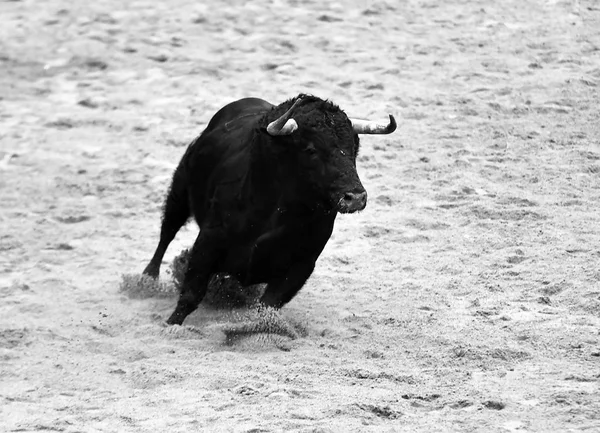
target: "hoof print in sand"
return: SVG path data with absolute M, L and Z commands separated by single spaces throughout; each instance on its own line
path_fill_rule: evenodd
M 403 415 L 401 412 L 394 409 L 387 405 L 383 406 L 384 405 L 362 404 L 357 404 L 358 408 L 364 411 L 369 412 L 379 417 L 389 419 L 396 419 Z
M 482 404 L 485 408 L 493 410 L 502 410 L 507 406 L 502 402 L 490 400 L 483 402 Z

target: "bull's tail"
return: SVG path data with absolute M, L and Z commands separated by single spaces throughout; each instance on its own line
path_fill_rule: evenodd
M 145 274 L 154 278 L 158 277 L 161 263 L 165 253 L 169 245 L 177 233 L 186 223 L 191 215 L 190 207 L 188 197 L 188 181 L 185 166 L 185 155 L 174 173 L 168 193 L 164 203 L 161 228 L 160 239 L 159 243 L 151 260 L 143 272 Z M 187 154 L 194 143 L 192 143 L 188 149 Z

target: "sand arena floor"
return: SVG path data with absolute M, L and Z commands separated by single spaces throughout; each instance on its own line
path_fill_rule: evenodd
M 600 432 L 600 230 L 598 225 L 600 194 L 600 3 L 591 0 L 447 1 L 348 1 L 324 4 L 316 1 L 84 1 L 0 1 L 0 432 L 132 432 Z M 163 326 L 177 299 L 168 293 L 139 299 L 122 290 L 122 274 L 140 274 L 158 241 L 161 204 L 173 170 L 189 142 L 200 132 L 217 109 L 237 98 L 254 95 L 278 104 L 302 91 L 333 100 L 351 116 L 382 119 L 392 112 L 400 123 L 393 136 L 364 136 L 357 167 L 370 200 L 361 214 L 339 216 L 334 233 L 305 289 L 278 314 L 266 319 L 247 309 L 217 310 L 204 305 L 180 327 Z M 227 344 L 225 330 L 251 319 L 285 323 L 296 333 L 261 333 Z M 198 227 L 189 223 L 170 247 L 163 265 L 163 282 L 169 285 L 168 263 L 195 239 Z

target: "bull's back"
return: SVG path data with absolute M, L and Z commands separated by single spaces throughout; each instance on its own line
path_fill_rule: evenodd
M 210 164 L 216 164 L 220 158 L 228 158 L 231 150 L 236 151 L 235 147 L 243 147 L 248 144 L 256 123 L 274 106 L 268 102 L 258 98 L 244 98 L 226 105 L 222 108 L 212 117 L 207 126 L 200 136 L 190 144 L 182 160 L 188 160 L 187 164 L 197 163 L 199 159 L 210 160 Z
M 274 105 L 258 98 L 244 98 L 229 104 L 218 111 L 212 118 L 204 131 L 190 146 L 182 159 L 189 185 L 189 197 L 192 210 L 199 225 L 203 221 L 211 202 L 215 201 L 216 195 L 233 196 L 224 190 L 238 190 L 248 168 L 250 160 L 250 145 L 256 124 Z
M 204 133 L 208 133 L 216 128 L 223 127 L 229 123 L 235 123 L 236 120 L 242 120 L 247 117 L 255 117 L 259 118 L 274 107 L 273 105 L 263 99 L 250 97 L 251 98 L 244 98 L 231 103 L 220 109 L 212 118 L 206 128 Z
M 191 150 L 184 158 L 191 158 L 194 172 L 209 172 L 214 173 L 224 181 L 231 180 L 225 178 L 237 178 L 236 172 L 242 170 L 249 159 L 250 145 L 253 139 L 257 122 L 274 106 L 268 102 L 258 98 L 244 98 L 227 105 L 218 111 L 213 117 L 199 138 L 190 146 Z

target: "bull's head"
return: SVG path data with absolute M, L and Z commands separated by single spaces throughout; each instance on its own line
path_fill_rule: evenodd
M 388 134 L 393 132 L 397 126 L 394 117 L 390 115 L 390 123 L 385 125 L 363 120 L 349 119 L 343 111 L 331 103 L 312 96 L 300 95 L 286 112 L 268 124 L 265 131 L 273 137 L 288 136 L 290 140 L 282 140 L 282 145 L 289 146 L 290 150 L 289 154 L 293 155 L 293 164 L 285 169 L 296 169 L 300 171 L 289 177 L 302 180 L 302 185 L 309 188 L 311 192 L 327 208 L 344 213 L 352 213 L 364 209 L 367 201 L 367 194 L 358 176 L 356 169 L 356 159 L 359 147 L 359 134 Z

